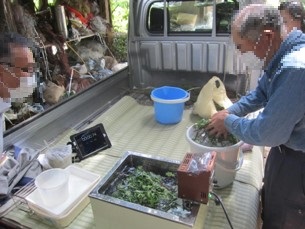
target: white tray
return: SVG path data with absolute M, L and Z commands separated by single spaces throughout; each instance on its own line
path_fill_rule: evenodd
M 58 218 L 63 216 L 67 214 L 73 208 L 77 205 L 89 194 L 91 190 L 94 186 L 99 180 L 100 176 L 96 174 L 90 172 L 74 165 L 71 165 L 64 169 L 70 173 L 69 180 L 69 196 L 67 200 L 61 204 L 57 206 L 51 207 L 44 205 L 44 204 L 37 189 L 27 196 L 26 199 L 29 206 L 32 210 L 51 217 Z
M 84 196 L 73 208 L 63 215 L 59 217 L 56 217 L 48 215 L 48 213 L 46 213 L 42 212 L 37 209 L 34 210 L 35 214 L 40 218 L 53 225 L 57 228 L 60 228 L 67 227 L 82 211 L 90 202 L 89 198 L 88 196 Z

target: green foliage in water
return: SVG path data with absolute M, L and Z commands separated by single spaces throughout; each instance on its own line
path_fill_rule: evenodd
M 229 133 L 228 134 L 226 140 L 223 136 L 219 137 L 213 136 L 209 134 L 206 130 L 206 128 L 210 121 L 210 119 L 206 119 L 204 118 L 195 123 L 194 127 L 194 131 L 195 133 L 193 139 L 196 143 L 206 146 L 213 147 L 224 147 L 228 146 L 233 145 L 239 142 L 239 140 L 233 135 Z
M 152 172 L 148 172 L 144 170 L 142 166 L 139 166 L 120 183 L 116 186 L 116 190 L 111 194 L 111 196 L 130 202 L 138 204 L 155 209 L 159 210 L 166 211 L 177 206 L 177 185 L 172 185 L 174 184 L 170 180 L 175 180 L 175 175 L 171 172 L 167 172 L 164 177 L 156 174 Z

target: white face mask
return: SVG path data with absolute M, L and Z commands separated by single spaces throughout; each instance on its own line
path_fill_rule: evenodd
M 241 53 L 240 58 L 243 64 L 244 63 L 249 69 L 256 70 L 261 70 L 264 66 L 264 60 L 261 59 L 256 56 L 253 51 L 247 51 L 249 52 Z
M 14 89 L 9 88 L 10 98 L 14 101 L 19 99 L 23 99 L 29 97 L 33 92 L 37 85 L 36 78 L 35 74 L 33 72 L 32 76 L 28 77 L 20 77 L 20 86 L 17 88 L 12 88 Z
M 15 88 L 10 88 L 6 86 L 5 85 L 4 83 L 0 81 L 1 84 L 6 88 L 7 88 L 10 94 L 10 97 L 11 101 L 15 102 L 19 102 L 30 96 L 34 91 L 34 90 L 37 86 L 36 76 L 35 72 L 31 73 L 31 76 L 27 77 L 16 77 L 9 69 L 5 69 L 11 74 L 11 77 L 18 78 L 20 82 L 20 83 L 19 87 Z
M 253 51 L 249 51 L 244 53 L 241 53 L 240 58 L 241 60 L 249 69 L 254 70 L 262 70 L 265 65 L 265 62 L 271 47 L 272 43 L 271 42 L 267 50 L 263 59 L 261 59 L 255 55 Z M 258 44 L 261 38 L 262 33 L 260 35 L 258 38 L 254 47 L 254 50 L 256 50 Z

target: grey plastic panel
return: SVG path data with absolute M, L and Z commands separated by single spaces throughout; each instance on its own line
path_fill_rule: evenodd
M 141 60 L 142 66 L 149 70 L 160 70 L 195 71 L 211 73 L 222 73 L 225 71 L 225 67 L 226 45 L 223 43 L 197 43 L 193 44 L 190 42 L 175 42 L 165 41 L 167 42 L 157 41 L 153 42 L 149 41 L 142 41 L 140 46 L 141 52 L 143 54 Z
M 175 58 L 175 53 L 173 49 L 173 43 L 171 42 L 164 42 L 162 45 L 162 51 L 161 49 L 162 55 L 162 60 L 164 60 L 162 64 L 163 64 L 163 69 L 166 70 L 176 69 L 176 66 L 174 62 L 173 61 Z
M 208 51 L 207 46 L 207 44 L 196 44 L 196 43 L 191 46 L 193 46 L 192 59 L 192 66 L 194 71 L 198 71 L 202 70 L 203 71 L 207 71 L 208 67 L 208 62 L 205 55 Z
M 199 82 L 206 82 L 209 77 L 216 75 L 221 78 L 225 79 L 232 78 L 238 79 L 237 75 L 246 75 L 246 70 L 240 63 L 234 46 L 230 40 L 230 34 L 216 34 L 216 11 L 213 12 L 214 15 L 213 30 L 211 34 L 201 33 L 174 33 L 168 32 L 168 23 L 164 20 L 164 31 L 157 33 L 149 32 L 147 28 L 147 20 L 149 11 L 151 5 L 157 2 L 161 3 L 161 9 L 166 7 L 167 1 L 164 1 L 162 7 L 162 1 L 158 0 L 133 0 L 130 8 L 129 21 L 129 34 L 128 38 L 130 74 L 133 87 L 143 88 L 169 84 L 174 85 L 185 84 L 197 86 Z M 164 18 L 167 17 L 168 12 L 164 10 Z M 215 0 L 212 4 L 217 4 Z
M 175 46 L 175 50 L 177 54 L 176 56 L 177 70 L 185 70 L 189 71 L 190 70 L 189 65 L 190 67 L 189 60 L 190 60 L 189 55 L 190 51 L 187 43 L 176 43 Z

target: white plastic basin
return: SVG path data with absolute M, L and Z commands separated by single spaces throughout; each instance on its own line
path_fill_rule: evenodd
M 69 179 L 69 174 L 66 170 L 58 168 L 53 168 L 55 169 L 50 169 L 45 171 L 38 175 L 36 179 L 35 180 L 35 184 L 40 195 L 42 200 L 46 206 L 54 206 L 58 205 L 62 203 L 68 199 L 69 191 L 69 187 L 68 183 Z

